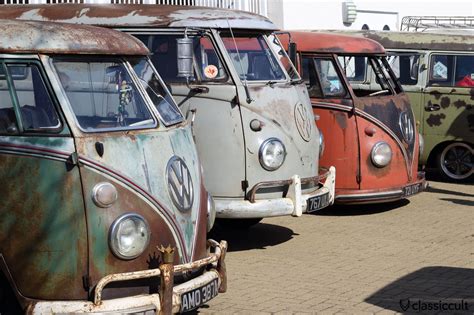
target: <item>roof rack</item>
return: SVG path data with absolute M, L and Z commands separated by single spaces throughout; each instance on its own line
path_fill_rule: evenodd
M 422 32 L 429 29 L 458 30 L 474 30 L 474 16 L 406 16 L 402 18 L 400 29 L 402 31 Z

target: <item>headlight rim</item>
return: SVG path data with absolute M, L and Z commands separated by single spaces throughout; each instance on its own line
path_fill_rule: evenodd
M 260 164 L 265 170 L 270 171 L 275 171 L 279 169 L 284 163 L 286 159 L 287 153 L 286 147 L 285 146 L 283 142 L 278 138 L 274 137 L 270 137 L 262 142 L 259 148 L 259 160 Z M 276 141 L 280 143 L 283 148 L 284 154 L 282 162 L 276 167 L 271 167 L 265 164 L 263 160 L 263 151 L 266 145 L 272 141 Z
M 128 212 L 119 216 L 114 220 L 109 229 L 108 238 L 108 242 L 109 248 L 113 254 L 115 256 L 120 259 L 125 260 L 131 260 L 135 259 L 144 253 L 146 249 L 149 245 L 151 238 L 151 232 L 149 224 L 145 218 L 139 214 L 134 212 Z M 114 241 L 113 238 L 116 233 L 120 223 L 132 217 L 138 218 L 143 221 L 146 227 L 147 233 L 147 240 L 144 246 L 142 251 L 135 255 L 131 256 L 126 256 L 120 253 L 119 251 L 113 244 Z
M 383 141 L 378 141 L 378 142 L 374 144 L 371 150 L 371 154 L 370 152 L 372 164 L 378 168 L 383 168 L 387 166 L 391 163 L 393 156 L 393 151 L 391 147 L 387 142 Z M 390 156 L 387 163 L 385 164 L 381 164 L 377 163 L 374 157 L 375 154 L 377 149 L 378 148 L 383 145 L 386 145 L 390 150 Z

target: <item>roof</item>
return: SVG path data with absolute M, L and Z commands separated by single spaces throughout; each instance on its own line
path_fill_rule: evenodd
M 384 47 L 372 40 L 361 38 L 356 36 L 344 35 L 326 32 L 314 31 L 290 31 L 292 41 L 296 43 L 299 51 L 306 52 L 332 53 L 341 54 L 385 54 Z M 283 44 L 285 41 L 285 35 L 281 35 Z
M 32 21 L 4 20 L 0 20 L 1 29 L 0 36 L 0 53 L 36 53 L 59 54 L 85 54 L 140 55 L 148 55 L 148 50 L 140 41 L 129 35 L 114 30 L 90 26 L 83 26 L 69 24 Z
M 380 43 L 387 49 L 405 49 L 428 50 L 462 51 L 474 51 L 474 34 L 472 35 L 465 33 L 458 33 L 455 31 L 438 33 L 434 32 L 404 32 L 382 31 L 358 31 L 356 32 L 347 32 L 347 34 L 351 34 L 356 36 L 373 39 Z
M 135 28 L 168 27 L 227 28 L 246 29 L 275 30 L 276 26 L 266 17 L 249 12 L 205 7 L 181 6 L 126 4 L 56 4 L 52 5 L 5 5 L 0 8 L 0 18 L 35 20 L 57 21 L 71 23 L 99 25 L 110 27 L 131 27 Z

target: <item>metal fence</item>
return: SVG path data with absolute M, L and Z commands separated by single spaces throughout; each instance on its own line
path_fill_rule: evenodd
M 168 5 L 202 6 L 209 7 L 243 10 L 267 16 L 268 12 L 268 0 L 0 0 L 0 4 L 45 4 L 68 3 L 102 3 L 125 4 L 145 4 Z

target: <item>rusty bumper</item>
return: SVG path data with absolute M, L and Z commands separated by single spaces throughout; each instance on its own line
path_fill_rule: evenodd
M 124 273 L 107 275 L 99 281 L 94 291 L 94 301 L 39 301 L 32 304 L 27 308 L 27 313 L 32 314 L 81 313 L 117 313 L 126 314 L 145 313 L 153 312 L 157 314 L 164 314 L 179 313 L 181 309 L 181 296 L 182 294 L 201 287 L 217 279 L 219 293 L 224 293 L 227 289 L 227 279 L 225 263 L 225 258 L 227 250 L 227 241 L 222 241 L 219 243 L 213 240 L 208 240 L 208 245 L 215 251 L 209 254 L 208 257 L 187 264 L 175 265 L 164 262 L 159 268 L 155 269 Z M 107 300 L 102 300 L 102 291 L 109 283 L 137 279 L 149 278 L 152 277 L 160 277 L 160 294 L 141 295 Z M 202 275 L 181 284 L 175 286 L 173 282 L 174 274 L 192 271 L 203 267 L 207 267 Z
M 401 187 L 393 187 L 385 189 L 369 190 L 346 190 L 342 193 L 336 192 L 335 204 L 362 204 L 377 203 L 390 202 L 410 197 L 423 191 L 428 187 L 428 183 L 425 179 L 425 172 L 418 172 L 417 180 Z
M 295 174 L 291 179 L 258 183 L 250 189 L 248 200 L 215 198 L 216 210 L 216 216 L 219 218 L 258 218 L 289 215 L 296 216 L 300 216 L 307 211 L 307 201 L 314 197 L 329 194 L 329 205 L 334 204 L 336 168 L 331 166 L 329 169 L 321 169 L 319 176 L 307 178 L 301 178 Z M 263 188 L 280 187 L 285 185 L 289 187 L 286 197 L 270 199 L 260 199 L 256 200 L 255 196 L 258 190 Z M 317 188 L 307 193 L 303 193 L 301 186 L 313 182 L 317 184 Z

